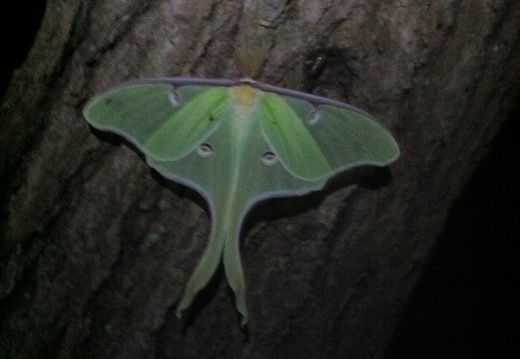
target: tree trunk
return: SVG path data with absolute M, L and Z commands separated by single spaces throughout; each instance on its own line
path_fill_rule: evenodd
M 132 1 L 48 0 L 42 24 L 27 58 L 12 77 L 0 110 L 0 195 L 2 206 L 0 220 L 0 357 L 11 358 L 382 358 L 406 301 L 442 228 L 450 208 L 518 99 L 520 4 L 517 0 L 420 1 L 279 1 L 274 9 L 266 1 L 208 0 Z M 187 319 L 180 321 L 175 317 L 175 303 L 207 243 L 210 221 L 203 200 L 193 191 L 160 178 L 124 140 L 89 129 L 81 113 L 83 105 L 97 93 L 131 78 L 178 76 L 229 78 L 241 76 L 233 63 L 234 46 L 253 47 L 259 38 L 269 44 L 269 57 L 258 80 L 283 87 L 305 90 L 359 106 L 379 119 L 396 137 L 403 155 L 387 171 L 376 171 L 349 185 L 334 184 L 329 190 L 301 198 L 272 200 L 254 209 L 248 219 L 241 250 L 247 284 L 250 321 L 246 331 L 240 329 L 231 294 L 221 272 L 199 297 Z M 385 181 L 375 180 L 388 171 L 392 177 Z

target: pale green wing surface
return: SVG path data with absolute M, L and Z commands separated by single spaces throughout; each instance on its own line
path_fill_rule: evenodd
M 98 129 L 107 130 L 121 134 L 138 146 L 147 156 L 159 160 L 173 160 L 183 157 L 193 150 L 218 127 L 219 123 L 215 118 L 222 118 L 220 114 L 227 98 L 227 92 L 225 88 L 204 86 L 185 86 L 175 90 L 170 84 L 134 84 L 116 88 L 92 100 L 84 109 L 84 115 L 89 123 Z
M 314 181 L 326 178 L 341 170 L 361 165 L 370 165 L 383 166 L 389 164 L 399 156 L 399 147 L 389 132 L 369 117 L 354 109 L 338 107 L 322 104 L 314 105 L 302 99 L 271 94 L 266 94 L 262 99 L 265 116 L 262 121 L 262 128 L 265 134 L 267 142 L 272 146 L 275 153 L 290 173 L 299 178 L 309 181 Z
M 262 128 L 265 134 L 267 140 L 280 160 L 291 173 L 295 176 L 302 179 L 312 181 L 322 178 L 323 174 L 331 172 L 330 164 L 321 149 L 304 123 L 305 118 L 301 118 L 289 104 L 280 96 L 273 94 L 267 93 L 261 98 L 262 116 Z M 310 112 L 313 107 L 303 101 L 297 101 L 295 104 L 306 109 Z

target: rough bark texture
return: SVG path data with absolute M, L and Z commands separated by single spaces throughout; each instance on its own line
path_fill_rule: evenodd
M 250 215 L 242 246 L 251 318 L 247 331 L 241 331 L 230 293 L 221 274 L 201 296 L 184 323 L 174 316 L 175 303 L 206 244 L 210 221 L 199 196 L 183 187 L 165 181 L 148 169 L 142 158 L 118 138 L 91 131 L 80 113 L 85 102 L 97 93 L 130 78 L 186 75 L 202 77 L 238 77 L 233 61 L 234 42 L 256 36 L 251 17 L 253 7 L 236 0 L 65 0 L 49 0 L 40 30 L 25 62 L 14 74 L 1 107 L 0 155 L 2 214 L 0 218 L 0 358 L 318 358 L 382 358 L 404 304 L 442 227 L 449 209 L 518 98 L 520 3 L 516 0 L 419 1 L 290 1 L 269 27 L 258 29 L 270 42 L 269 58 L 258 80 L 285 87 L 308 90 L 357 105 L 376 116 L 395 135 L 403 155 L 390 169 L 392 179 L 382 185 L 364 185 L 365 181 L 304 198 L 271 201 Z M 322 73 L 305 74 L 306 61 L 327 56 Z

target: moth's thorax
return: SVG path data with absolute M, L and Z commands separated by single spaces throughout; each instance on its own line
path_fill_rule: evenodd
M 229 92 L 232 104 L 233 104 L 237 128 L 240 133 L 245 133 L 251 125 L 252 114 L 255 110 L 260 96 L 262 92 L 246 84 L 238 86 L 230 87 Z
M 234 86 L 229 89 L 231 95 L 234 101 L 237 106 L 250 107 L 254 106 L 255 103 L 259 94 L 259 91 L 249 85 L 245 84 L 246 85 Z

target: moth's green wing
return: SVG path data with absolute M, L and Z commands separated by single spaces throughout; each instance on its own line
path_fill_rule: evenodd
M 87 104 L 84 110 L 84 115 L 89 123 L 96 128 L 120 134 L 136 145 L 145 155 L 148 164 L 167 178 L 180 182 L 200 192 L 208 202 L 212 217 L 212 228 L 209 244 L 189 280 L 183 295 L 178 304 L 177 315 L 190 306 L 197 292 L 209 282 L 222 259 L 226 240 L 232 250 L 235 246 L 237 251 L 229 250 L 225 251 L 234 255 L 228 262 L 228 278 L 237 297 L 237 308 L 244 318 L 248 318 L 245 302 L 245 287 L 238 249 L 240 226 L 245 211 L 244 202 L 240 200 L 229 201 L 234 192 L 239 192 L 245 187 L 243 183 L 231 183 L 231 174 L 236 172 L 236 151 L 233 150 L 237 141 L 230 131 L 232 115 L 228 89 L 224 87 L 193 85 L 182 86 L 177 88 L 167 83 L 138 83 L 118 87 L 100 95 Z
M 369 117 L 356 109 L 347 107 L 338 107 L 326 104 L 314 104 L 299 98 L 266 93 L 262 100 L 263 117 L 262 126 L 267 141 L 272 147 L 280 160 L 291 174 L 307 181 L 314 181 L 328 178 L 338 171 L 361 165 L 369 165 L 384 166 L 394 161 L 399 155 L 399 147 L 389 132 Z
M 217 128 L 222 118 L 220 114 L 225 105 L 227 94 L 226 89 L 221 87 L 197 86 L 186 86 L 175 89 L 170 84 L 135 84 L 115 88 L 97 97 L 87 104 L 84 110 L 84 115 L 89 123 L 96 128 L 121 134 L 135 144 L 148 157 L 162 161 L 175 160 L 183 157 L 192 151 Z

